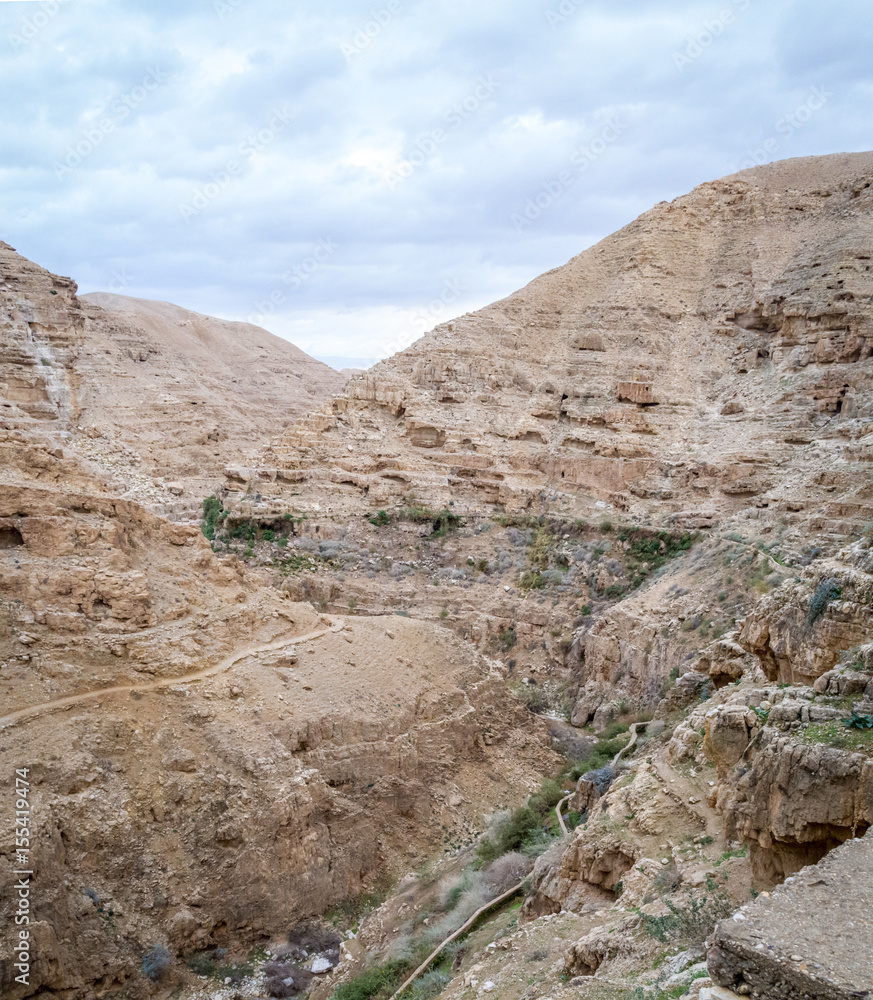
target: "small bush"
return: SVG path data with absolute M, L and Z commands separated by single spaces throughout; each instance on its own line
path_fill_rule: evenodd
M 389 516 L 385 510 L 379 510 L 376 515 L 368 519 L 369 523 L 377 527 L 385 527 L 389 526 L 391 522 Z
M 217 963 L 209 952 L 191 954 L 186 958 L 185 963 L 190 970 L 196 974 L 202 976 L 214 976 L 217 968 Z
M 737 904 L 724 894 L 696 899 L 689 894 L 687 907 L 678 906 L 669 899 L 662 900 L 670 913 L 659 917 L 641 914 L 643 932 L 663 943 L 681 941 L 701 945 L 711 933 L 718 921 L 730 916 L 737 908 Z
M 807 625 L 812 626 L 825 612 L 829 604 L 841 595 L 841 590 L 836 580 L 829 578 L 820 582 L 811 596 L 807 619 Z
M 371 1000 L 371 998 L 390 996 L 401 982 L 404 974 L 410 968 L 407 961 L 400 960 L 370 966 L 354 977 L 339 985 L 332 995 L 332 1000 Z
M 169 952 L 164 946 L 155 945 L 143 956 L 141 965 L 144 976 L 154 982 L 159 982 L 172 964 L 172 958 Z
M 873 730 L 873 715 L 861 715 L 854 711 L 853 714 L 848 718 L 841 720 L 847 728 L 861 730 Z
M 227 516 L 227 512 L 223 510 L 221 502 L 215 495 L 211 495 L 203 501 L 203 519 L 201 525 L 201 529 L 203 534 L 208 540 L 213 541 L 216 536 L 216 530 L 218 526 Z
M 549 708 L 549 699 L 547 694 L 539 685 L 522 685 L 516 692 L 516 696 L 528 710 L 534 714 L 540 714 L 546 712 Z

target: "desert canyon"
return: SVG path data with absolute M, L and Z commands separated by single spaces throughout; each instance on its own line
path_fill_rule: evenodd
M 0 995 L 4 1000 L 297 998 L 387 1000 L 416 972 L 406 1000 L 735 1000 L 842 1000 L 873 995 L 873 320 L 873 152 L 782 161 L 712 182 L 666 203 L 500 302 L 440 325 L 397 356 L 347 378 L 265 331 L 156 302 L 78 290 L 0 242 L 0 775 L 3 794 Z M 16 981 L 19 928 L 29 929 L 30 982 Z M 13 886 L 28 861 L 28 923 Z M 15 812 L 26 814 L 28 837 L 16 836 Z

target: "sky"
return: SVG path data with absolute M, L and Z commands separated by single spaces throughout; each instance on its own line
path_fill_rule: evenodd
M 674 0 L 310 0 L 0 0 L 0 238 L 43 267 L 76 279 L 82 292 L 101 291 L 166 300 L 203 313 L 256 323 L 336 366 L 371 363 L 404 348 L 435 325 L 499 299 L 602 239 L 657 203 L 739 169 L 788 157 L 869 149 L 873 67 L 873 9 L 868 0 Z

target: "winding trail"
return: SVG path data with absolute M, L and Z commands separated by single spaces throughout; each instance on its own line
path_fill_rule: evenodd
M 634 747 L 638 738 L 638 727 L 642 726 L 644 727 L 650 724 L 649 722 L 637 723 L 631 724 L 629 731 L 631 734 L 631 740 L 617 753 L 612 762 L 611 766 L 614 770 L 618 765 L 622 757 Z
M 211 666 L 186 675 L 164 678 L 145 684 L 122 685 L 100 688 L 92 691 L 66 696 L 16 711 L 0 718 L 0 730 L 47 712 L 102 698 L 109 695 L 128 692 L 145 692 L 199 681 L 229 670 L 239 661 L 257 653 L 279 649 L 289 645 L 315 640 L 331 632 L 341 632 L 345 627 L 345 621 L 340 621 L 322 629 L 299 635 L 292 635 L 268 642 L 244 647 L 223 658 Z
M 638 727 L 650 725 L 647 723 L 633 723 L 629 729 L 631 735 L 631 739 L 616 755 L 611 764 L 612 769 L 617 767 L 622 757 L 634 747 L 638 738 Z M 566 835 L 570 832 L 564 820 L 562 813 L 563 807 L 576 792 L 571 792 L 559 801 L 555 808 L 555 812 L 562 834 Z
M 481 907 L 457 930 L 442 942 L 438 946 L 428 957 L 403 983 L 392 996 L 389 1000 L 394 1000 L 407 989 L 416 978 L 425 972 L 430 965 L 448 944 L 464 934 L 478 919 L 485 912 L 513 896 L 523 888 L 527 880 L 526 878 L 502 894 Z

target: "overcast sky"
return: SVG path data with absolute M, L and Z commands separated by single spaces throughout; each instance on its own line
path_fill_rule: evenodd
M 869 149 L 873 77 L 873 8 L 868 0 L 673 0 L 166 0 L 0 0 L 0 237 L 37 263 L 78 280 L 80 288 L 168 300 L 202 312 L 257 322 L 320 358 L 381 358 L 443 321 L 501 297 L 619 228 L 656 203 L 745 166 L 793 156 Z

